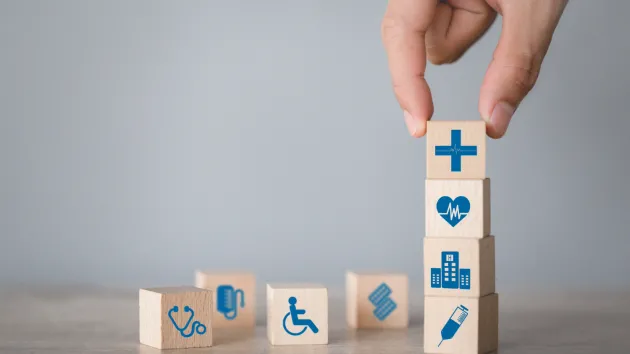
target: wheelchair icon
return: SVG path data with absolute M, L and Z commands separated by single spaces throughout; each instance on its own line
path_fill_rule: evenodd
M 284 316 L 283 321 L 283 328 L 286 333 L 292 336 L 299 336 L 303 334 L 306 330 L 310 328 L 312 332 L 316 334 L 319 330 L 312 320 L 308 319 L 300 319 L 297 315 L 302 315 L 306 313 L 306 310 L 298 310 L 296 307 L 297 298 L 293 297 L 288 298 L 289 306 L 289 312 Z M 287 320 L 291 317 L 291 323 L 295 326 L 304 326 L 300 331 L 294 332 L 290 331 L 287 327 Z

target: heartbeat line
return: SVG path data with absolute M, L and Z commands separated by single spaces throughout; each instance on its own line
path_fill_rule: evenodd
M 449 203 L 447 210 L 443 213 L 439 213 L 439 215 L 449 215 L 449 219 L 451 220 L 455 219 L 460 220 L 462 217 L 467 215 L 469 213 L 460 213 L 459 209 L 459 205 L 454 208 L 452 207 L 452 203 Z
M 448 155 L 452 154 L 457 155 L 472 155 L 476 154 L 477 150 L 477 146 L 467 146 L 454 145 L 450 146 L 437 146 L 436 149 L 436 153 L 440 154 L 444 154 Z

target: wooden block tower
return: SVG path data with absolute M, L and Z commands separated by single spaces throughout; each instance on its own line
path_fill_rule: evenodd
M 427 123 L 427 170 L 425 211 L 426 215 L 426 234 L 424 240 L 424 284 L 425 300 L 424 353 L 481 354 L 495 352 L 498 348 L 498 296 L 495 292 L 495 237 L 490 235 L 490 181 L 486 176 L 485 152 L 486 130 L 484 121 L 435 121 Z

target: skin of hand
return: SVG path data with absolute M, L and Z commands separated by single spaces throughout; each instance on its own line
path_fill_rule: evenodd
M 480 92 L 479 113 L 486 122 L 486 130 L 489 137 L 497 139 L 504 135 L 516 109 L 535 84 L 545 55 L 551 42 L 553 33 L 569 0 L 451 0 L 439 2 L 435 0 L 390 0 L 381 24 L 381 35 L 387 54 L 394 92 L 403 112 L 404 119 L 412 137 L 423 137 L 426 132 L 426 122 L 431 118 L 434 109 L 430 89 L 424 77 L 427 59 L 437 65 L 452 63 L 458 59 L 482 36 L 495 20 L 497 14 L 503 16 L 501 36 L 486 73 Z

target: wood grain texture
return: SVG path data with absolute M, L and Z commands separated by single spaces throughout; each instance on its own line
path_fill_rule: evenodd
M 157 348 L 162 348 L 162 333 L 161 329 L 162 323 L 162 309 L 161 311 L 162 294 L 159 292 L 140 289 L 139 294 L 139 324 L 140 322 L 139 337 L 140 343 Z
M 317 345 L 328 344 L 328 289 L 322 285 L 316 284 L 267 284 L 267 331 L 269 342 L 273 345 Z M 310 319 L 317 327 L 319 333 L 315 333 L 307 327 L 305 332 L 298 336 L 294 336 L 287 333 L 283 326 L 284 317 L 289 313 L 289 303 L 288 301 L 291 296 L 297 298 L 296 308 L 299 310 L 305 310 L 306 312 L 298 317 L 301 319 Z M 286 320 L 286 325 L 289 330 L 298 334 L 305 326 L 293 326 L 290 315 Z
M 139 289 L 139 333 L 140 343 L 159 349 L 194 348 L 208 347 L 212 346 L 212 291 L 193 287 L 172 287 L 168 288 L 157 288 Z M 169 312 L 176 323 L 183 331 L 177 329 L 169 316 Z
M 427 164 L 426 169 L 428 179 L 484 179 L 486 176 L 486 131 L 485 122 L 481 120 L 476 121 L 429 121 L 427 124 L 427 132 L 426 136 L 427 146 Z M 451 172 L 451 158 L 448 156 L 435 156 L 435 146 L 451 146 L 451 131 L 455 129 L 461 130 L 461 144 L 467 146 L 477 145 L 477 156 L 461 156 L 461 172 Z
M 267 340 L 264 291 L 259 292 L 257 306 L 258 326 L 254 329 L 220 329 L 213 332 L 213 347 L 190 350 L 178 349 L 163 351 L 138 343 L 138 290 L 87 286 L 11 286 L 5 284 L 0 287 L 0 353 L 25 354 L 228 354 L 423 354 L 423 294 L 420 288 L 410 290 L 410 325 L 408 329 L 392 330 L 347 330 L 344 289 L 338 287 L 329 289 L 330 302 L 329 345 L 319 346 L 271 346 Z M 520 291 L 501 291 L 499 345 L 501 354 L 525 354 L 591 353 L 630 354 L 630 289 L 590 291 L 561 291 L 539 288 L 528 291 L 526 287 Z
M 347 323 L 350 328 L 363 328 L 367 329 L 384 328 L 406 328 L 409 323 L 409 290 L 408 277 L 406 274 L 386 273 L 358 273 L 350 271 L 346 273 L 346 311 Z M 374 315 L 375 305 L 370 302 L 369 297 L 372 292 L 385 282 L 392 292 L 388 297 L 396 303 L 396 309 L 387 317 L 381 321 Z
M 495 236 L 488 236 L 482 239 L 454 238 L 424 238 L 424 291 L 426 295 L 433 296 L 446 296 L 481 297 L 495 292 Z M 460 275 L 462 268 L 470 269 L 470 289 L 468 290 L 437 288 L 431 288 L 431 268 L 438 268 L 442 271 L 442 252 L 459 252 L 459 261 Z
M 200 288 L 212 290 L 214 303 L 213 310 L 213 328 L 255 327 L 255 315 L 256 304 L 256 284 L 255 275 L 251 273 L 229 272 L 197 271 L 195 277 L 195 285 Z M 225 313 L 218 312 L 217 299 L 218 293 L 216 288 L 222 285 L 230 285 L 236 290 L 243 290 L 244 306 L 240 307 L 241 299 L 240 294 L 235 300 L 236 312 L 232 311 Z M 230 301 L 230 299 L 221 299 L 221 301 Z
M 490 235 L 491 231 L 491 227 L 490 178 L 480 180 L 425 180 L 425 236 L 430 237 L 481 238 Z M 470 212 L 454 226 L 450 224 L 438 213 L 437 206 L 438 200 L 444 196 L 454 199 L 460 196 L 466 197 L 470 203 Z
M 425 296 L 425 303 L 424 352 L 428 354 L 440 353 L 453 354 L 482 354 L 494 352 L 498 349 L 498 294 L 491 294 L 481 298 Z M 441 331 L 458 306 L 462 306 L 467 309 L 468 315 L 452 339 L 445 340 L 440 344 L 442 338 Z

